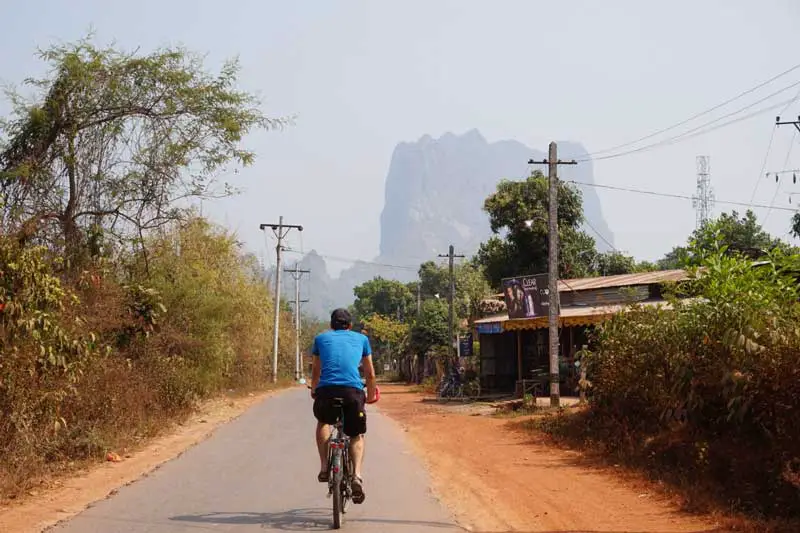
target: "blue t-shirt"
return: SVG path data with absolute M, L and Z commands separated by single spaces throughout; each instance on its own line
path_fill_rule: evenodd
M 363 384 L 361 380 L 358 368 L 362 358 L 372 354 L 369 340 L 365 335 L 349 330 L 331 330 L 320 334 L 315 337 L 312 351 L 312 355 L 320 357 L 321 373 L 318 387 L 333 386 L 343 386 L 363 389 Z

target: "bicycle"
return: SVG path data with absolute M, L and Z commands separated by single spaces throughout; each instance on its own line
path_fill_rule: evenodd
M 349 450 L 350 438 L 343 432 L 344 420 L 343 398 L 333 398 L 333 405 L 338 411 L 337 419 L 328 441 L 328 495 L 333 501 L 333 527 L 338 530 L 341 526 L 342 515 L 346 513 L 348 504 L 352 497 L 352 487 L 351 482 L 353 469 Z

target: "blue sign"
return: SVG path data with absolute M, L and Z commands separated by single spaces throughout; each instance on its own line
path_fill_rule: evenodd
M 478 334 L 497 334 L 502 332 L 502 330 L 500 322 L 492 322 L 490 323 L 484 323 L 476 324 L 476 330 Z
M 472 334 L 467 334 L 466 336 L 459 339 L 459 355 L 462 357 L 471 357 L 473 354 L 473 339 Z

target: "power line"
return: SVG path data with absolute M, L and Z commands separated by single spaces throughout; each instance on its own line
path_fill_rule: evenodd
M 410 270 L 417 272 L 420 266 L 400 265 L 388 264 L 362 260 L 361 259 L 349 258 L 317 253 L 318 256 L 322 258 L 334 261 L 340 261 L 353 264 L 359 263 L 368 265 L 377 266 L 388 268 Z M 303 252 L 289 248 L 284 248 L 284 251 L 291 253 L 301 254 Z
M 598 157 L 587 157 L 583 159 L 579 159 L 578 162 L 596 161 L 616 158 L 649 150 L 664 145 L 672 144 L 712 132 L 723 127 L 746 120 L 786 104 L 795 101 L 794 97 L 760 109 L 746 115 L 722 123 L 710 128 L 702 130 L 707 126 L 750 108 L 757 104 L 778 93 L 773 94 L 757 102 L 739 109 L 724 116 L 691 129 L 679 135 L 675 136 L 644 146 L 624 152 Z M 787 89 L 800 84 L 800 81 L 786 88 Z
M 756 181 L 751 197 L 750 202 L 754 201 L 761 179 L 764 174 L 775 135 L 777 129 L 777 125 L 775 125 L 772 130 L 769 141 L 766 153 L 764 157 L 761 169 L 757 177 Z
M 766 223 L 766 221 L 769 217 L 774 207 L 775 202 L 780 191 L 780 175 L 776 174 L 776 189 L 771 202 L 763 223 Z M 789 162 L 792 151 L 794 146 L 794 142 L 798 133 L 796 129 L 793 133 L 784 163 L 782 168 L 786 168 Z
M 800 63 L 781 73 L 725 101 L 675 124 L 639 138 L 635 140 L 624 143 L 605 149 L 593 152 L 589 154 L 591 156 L 614 151 L 618 149 L 633 145 L 684 125 L 700 117 L 708 114 L 763 87 L 776 80 L 800 68 Z
M 589 227 L 593 230 L 595 234 L 613 250 L 616 252 L 620 251 L 607 239 L 595 228 L 587 218 L 583 219 Z
M 757 191 L 761 182 L 761 178 L 764 174 L 770 153 L 772 145 L 778 126 L 776 123 L 771 132 L 770 138 L 765 156 L 762 165 L 761 170 L 756 178 L 755 185 L 751 197 L 750 202 L 753 202 Z M 778 116 L 783 115 L 788 109 L 800 96 L 800 91 L 799 89 L 795 96 L 794 100 L 786 104 L 786 105 L 780 112 Z
M 564 182 L 580 186 L 585 186 L 612 190 L 662 197 L 686 200 L 693 200 L 692 196 L 686 195 L 630 188 L 593 183 L 581 182 L 570 180 L 563 180 Z M 730 205 L 753 208 L 762 208 L 769 209 L 770 205 L 731 201 L 715 200 L 716 203 Z M 777 210 L 790 211 L 794 212 L 796 209 L 781 207 L 772 207 Z

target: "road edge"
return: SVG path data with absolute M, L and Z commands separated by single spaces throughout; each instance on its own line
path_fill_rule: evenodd
M 73 518 L 99 502 L 114 496 L 120 488 L 131 485 L 147 477 L 167 464 L 179 458 L 189 450 L 212 437 L 217 430 L 240 417 L 252 408 L 273 397 L 291 390 L 296 387 L 288 386 L 237 398 L 215 398 L 203 403 L 183 424 L 177 425 L 165 434 L 152 440 L 121 462 L 96 463 L 85 472 L 64 477 L 60 486 L 45 490 L 18 503 L 0 505 L 0 531 L 8 531 L 16 533 L 43 533 Z

